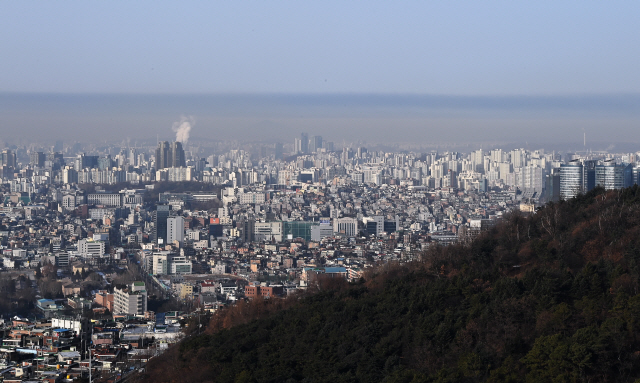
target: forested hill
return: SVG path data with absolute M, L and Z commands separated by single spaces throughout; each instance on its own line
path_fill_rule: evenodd
M 572 200 L 549 205 L 530 217 L 514 214 L 507 217 L 495 228 L 470 244 L 431 249 L 421 262 L 403 266 L 388 266 L 357 285 L 321 284 L 319 292 L 298 300 L 253 302 L 222 311 L 214 317 L 206 335 L 194 336 L 149 362 L 144 379 L 149 382 L 467 382 L 549 382 L 633 382 L 640 376 L 640 296 L 638 292 L 640 269 L 640 189 L 634 187 L 620 191 L 596 190 Z

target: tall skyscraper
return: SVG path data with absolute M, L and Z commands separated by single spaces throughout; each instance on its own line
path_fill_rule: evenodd
M 138 153 L 136 148 L 129 148 L 127 162 L 128 160 L 128 164 L 132 166 L 136 166 L 138 165 L 137 160 Z
M 545 194 L 547 202 L 551 201 L 556 202 L 560 199 L 560 183 L 559 168 L 554 168 L 556 169 L 551 169 L 551 173 L 546 176 L 546 181 Z
M 159 142 L 158 147 L 156 150 L 156 170 L 163 169 L 169 167 L 168 163 L 169 163 L 168 159 L 169 155 L 169 145 L 168 141 L 162 141 L 164 142 Z
M 500 149 L 492 149 L 490 153 L 491 161 L 494 162 L 499 163 L 504 161 L 504 152 Z
M 597 165 L 598 161 L 596 160 L 584 160 L 583 163 L 583 182 L 582 184 L 584 193 L 592 190 L 596 186 L 595 175 L 595 169 Z
M 156 170 L 173 167 L 185 167 L 186 163 L 184 151 L 180 142 L 172 142 L 170 145 L 168 141 L 162 141 L 164 142 L 159 142 L 158 147 L 156 150 Z
M 2 164 L 3 166 L 12 167 L 16 168 L 16 155 L 13 151 L 9 149 L 6 149 L 2 151 L 1 156 Z
M 449 187 L 453 188 L 457 188 L 458 187 L 457 182 L 457 172 L 450 169 L 448 171 L 449 183 Z
M 308 135 L 307 133 L 303 133 L 301 134 L 300 143 L 300 152 L 304 154 L 310 153 L 309 152 L 309 140 Z
M 595 182 L 596 186 L 601 186 L 607 190 L 618 189 L 631 186 L 633 183 L 632 179 L 633 171 L 632 165 L 617 164 L 612 160 L 608 160 L 600 164 L 595 166 Z
M 167 221 L 170 215 L 171 209 L 171 205 L 157 205 L 156 210 L 153 214 L 153 220 L 154 224 L 152 241 L 159 244 L 161 239 L 163 244 L 167 244 Z
M 484 154 L 482 149 L 478 150 L 473 152 L 472 151 L 470 160 L 471 160 L 473 171 L 480 173 L 484 173 L 485 169 L 484 168 Z M 435 156 L 432 156 L 431 160 L 430 164 L 431 163 L 435 162 Z
M 171 143 L 171 150 L 170 167 L 185 167 L 186 163 L 185 154 L 181 142 L 176 141 Z
M 279 142 L 275 144 L 275 158 L 276 160 L 280 160 L 283 159 L 283 144 Z
M 322 145 L 323 141 L 321 136 L 315 136 L 311 139 L 310 144 L 309 151 L 312 152 L 316 152 L 323 147 Z
M 52 168 L 55 170 L 59 169 L 65 165 L 63 154 L 58 152 L 47 153 L 47 161 L 50 161 L 51 163 Z
M 45 162 L 46 158 L 45 154 L 42 152 L 31 152 L 30 155 L 30 164 L 35 167 L 43 167 Z
M 112 168 L 113 166 L 113 161 L 109 153 L 106 157 L 102 157 L 98 158 L 98 169 L 101 170 L 107 170 Z
M 542 193 L 544 185 L 544 172 L 542 168 L 535 166 L 524 166 L 521 171 L 522 181 L 522 186 L 525 191 Z
M 517 168 L 526 166 L 526 154 L 524 149 L 514 149 L 516 150 L 512 150 L 510 154 L 511 158 L 511 164 L 512 162 L 514 168 Z
M 562 164 L 560 167 L 560 199 L 569 199 L 574 197 L 583 191 L 583 164 L 578 160 L 574 160 L 566 164 Z
M 75 160 L 75 167 L 76 171 L 81 171 L 79 170 L 86 169 L 97 168 L 98 166 L 98 160 L 99 156 L 92 155 L 90 156 L 83 153 L 83 154 L 78 155 Z

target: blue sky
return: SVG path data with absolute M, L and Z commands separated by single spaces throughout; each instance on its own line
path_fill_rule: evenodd
M 460 95 L 561 95 L 638 93 L 640 89 L 640 2 L 550 1 L 431 1 L 327 1 L 299 1 L 0 1 L 0 92 L 111 93 L 366 93 Z
M 65 138 L 71 140 L 173 138 L 172 124 L 183 115 L 195 116 L 192 137 L 291 142 L 302 130 L 337 142 L 354 141 L 448 143 L 512 142 L 567 143 L 582 146 L 582 135 L 604 148 L 623 142 L 639 142 L 640 115 L 640 2 L 586 1 L 401 1 L 133 1 L 0 1 L 0 133 L 4 141 Z

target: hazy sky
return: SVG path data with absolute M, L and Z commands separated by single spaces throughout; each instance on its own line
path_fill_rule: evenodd
M 564 1 L 307 1 L 4 1 L 0 2 L 0 91 L 21 92 L 211 93 L 226 92 L 302 92 L 413 93 L 466 95 L 618 93 L 640 91 L 640 2 Z
M 67 141 L 108 135 L 171 138 L 171 126 L 182 114 L 195 116 L 192 137 L 287 140 L 303 131 L 335 141 L 364 139 L 388 141 L 562 141 L 579 142 L 583 130 L 590 140 L 606 142 L 639 142 L 640 114 L 640 1 L 615 2 L 513 1 L 206 1 L 155 1 L 0 1 L 0 132 L 1 136 L 67 137 Z

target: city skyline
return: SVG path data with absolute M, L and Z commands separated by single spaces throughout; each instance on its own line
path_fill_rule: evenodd
M 520 145 L 527 143 L 550 146 L 556 143 L 575 151 L 581 148 L 586 134 L 587 149 L 599 150 L 638 142 L 633 134 L 640 122 L 639 95 L 582 95 L 549 97 L 529 96 L 465 96 L 353 94 L 349 95 L 270 94 L 254 95 L 225 94 L 199 95 L 81 95 L 0 93 L 0 114 L 3 124 L 3 141 L 54 140 L 62 136 L 81 142 L 110 142 L 126 140 L 172 140 L 177 136 L 173 125 L 187 119 L 190 123 L 191 140 L 235 140 L 241 142 L 270 142 L 285 141 L 303 131 L 332 138 L 336 143 L 365 141 L 373 143 L 420 143 L 427 145 L 509 144 Z
M 640 2 L 475 1 L 433 2 L 338 1 L 214 2 L 204 0 L 105 2 L 0 1 L 0 227 L 0 381 L 149 381 L 488 381 L 543 380 L 631 381 L 639 375 L 640 202 L 640 56 L 638 49 Z

